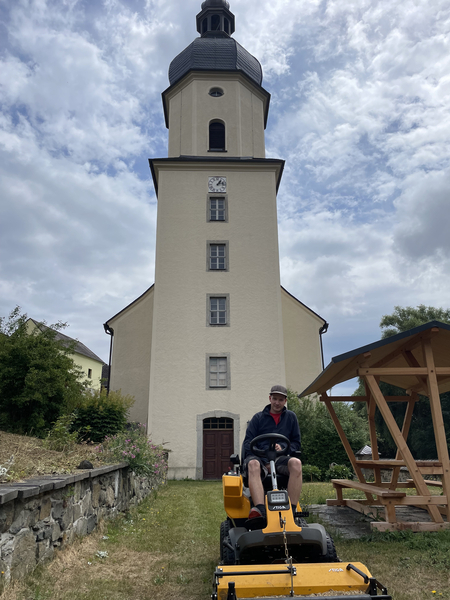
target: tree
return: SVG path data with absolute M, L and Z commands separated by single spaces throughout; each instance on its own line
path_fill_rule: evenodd
M 44 323 L 33 331 L 28 331 L 26 323 L 27 315 L 21 313 L 20 307 L 16 307 L 7 318 L 0 317 L 0 428 L 10 432 L 43 436 L 57 419 L 67 408 L 76 403 L 77 399 L 86 389 L 86 385 L 83 381 L 83 373 L 70 356 L 74 349 L 72 345 L 63 343 L 56 339 L 57 332 L 65 327 L 64 322 L 49 326 Z
M 395 306 L 392 314 L 383 316 L 380 323 L 380 327 L 382 330 L 382 339 L 386 338 L 408 330 L 434 320 L 440 321 L 446 323 L 450 323 L 450 309 L 427 307 L 423 304 L 416 307 L 405 307 Z
M 383 316 L 380 322 L 383 339 L 387 338 L 434 320 L 450 324 L 450 309 L 437 308 L 420 305 L 416 307 L 405 307 L 395 306 L 392 314 Z M 415 459 L 431 459 L 436 458 L 437 454 L 434 438 L 434 432 L 429 401 L 427 397 L 421 396 L 415 406 L 408 438 L 408 444 Z M 378 440 L 378 449 L 383 458 L 394 458 L 397 448 L 383 419 L 377 408 L 375 418 Z M 448 441 L 450 441 L 450 393 L 445 393 L 440 396 L 443 416 Z M 406 408 L 402 403 L 388 403 L 392 413 L 400 429 L 402 424 Z M 405 390 L 380 381 L 379 387 L 383 395 L 390 396 L 406 395 Z M 366 403 L 355 403 L 355 410 L 367 416 Z M 364 382 L 360 380 L 358 388 L 353 395 L 365 395 Z
M 324 472 L 329 469 L 330 463 L 344 464 L 351 467 L 349 460 L 330 415 L 324 403 L 309 397 L 298 399 L 296 394 L 289 390 L 288 399 L 288 408 L 296 413 L 300 426 L 302 438 L 302 463 L 317 466 Z M 368 442 L 369 436 L 367 420 L 357 413 L 352 405 L 340 402 L 333 405 L 352 448 L 355 452 Z

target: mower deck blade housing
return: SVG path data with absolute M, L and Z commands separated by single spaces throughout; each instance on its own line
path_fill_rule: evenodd
M 330 596 L 321 596 L 322 600 L 370 600 L 375 597 L 379 599 L 383 598 L 387 600 L 391 596 L 373 596 L 367 593 L 368 586 L 357 572 L 351 570 L 347 570 L 343 564 L 334 562 L 317 564 L 294 564 L 292 576 L 288 564 L 254 565 L 241 565 L 221 566 L 217 568 L 215 574 L 217 600 L 228 600 L 229 583 L 234 581 L 235 598 L 240 599 L 249 598 L 269 600 L 275 597 L 291 597 L 291 588 L 295 597 L 307 597 L 313 594 L 330 592 Z M 365 565 L 354 562 L 354 566 L 371 578 L 370 573 Z M 338 595 L 342 592 L 355 592 L 355 595 Z

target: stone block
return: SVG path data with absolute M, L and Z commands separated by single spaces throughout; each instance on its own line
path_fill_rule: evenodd
M 35 535 L 28 529 L 24 529 L 15 536 L 11 564 L 11 577 L 15 579 L 21 579 L 35 568 L 36 564 L 36 544 Z
M 73 520 L 74 522 L 79 519 L 82 515 L 82 508 L 81 503 L 78 503 L 73 505 Z
M 51 538 L 52 542 L 54 542 L 58 540 L 62 535 L 61 529 L 59 524 L 55 522 L 51 524 Z
M 62 500 L 52 501 L 52 518 L 56 520 L 61 518 L 63 514 L 64 509 L 63 502 Z
M 99 497 L 101 489 L 101 487 L 97 480 L 92 483 L 92 506 L 96 509 L 99 505 Z
M 77 536 L 85 536 L 87 533 L 87 520 L 85 517 L 81 517 L 81 518 L 74 522 L 74 529 L 76 533 Z
M 71 502 L 71 504 L 68 504 L 64 510 L 62 517 L 59 521 L 62 530 L 65 530 L 69 528 L 73 521 L 74 511 L 74 506 Z
M 115 500 L 115 496 L 113 488 L 110 486 L 108 486 L 106 490 L 106 502 L 107 506 L 111 507 L 114 506 Z
M 81 502 L 83 515 L 87 516 L 93 512 L 91 499 L 91 491 L 92 490 L 88 489 L 85 494 Z
M 7 502 L 9 502 L 14 499 L 17 498 L 18 494 L 18 489 L 11 487 L 5 486 L 1 486 L 0 489 L 0 504 L 4 504 Z
M 93 514 L 94 515 L 90 515 L 87 520 L 87 534 L 89 534 L 94 530 L 97 525 L 97 515 Z
M 50 517 L 52 503 L 50 497 L 46 497 L 42 498 L 39 515 L 39 520 L 43 520 L 49 517 Z
M 0 506 L 0 533 L 6 532 L 13 523 L 14 515 L 14 507 L 12 502 L 5 505 Z

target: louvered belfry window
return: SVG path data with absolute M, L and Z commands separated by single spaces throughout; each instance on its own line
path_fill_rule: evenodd
M 209 151 L 225 151 L 225 126 L 222 122 L 218 121 L 212 121 L 209 126 Z

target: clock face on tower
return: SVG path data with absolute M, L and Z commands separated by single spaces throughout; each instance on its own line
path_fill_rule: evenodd
M 226 177 L 219 176 L 215 176 L 213 177 L 209 177 L 208 184 L 208 188 L 209 192 L 214 193 L 221 193 L 226 192 Z

